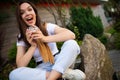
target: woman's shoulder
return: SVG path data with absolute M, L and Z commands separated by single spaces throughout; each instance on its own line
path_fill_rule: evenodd
M 52 23 L 46 23 L 46 28 L 49 34 L 54 34 L 55 28 L 57 25 Z
M 25 41 L 24 43 L 23 39 L 19 39 L 21 38 L 21 34 L 19 33 L 17 37 L 18 37 L 17 42 L 17 46 L 26 46 Z
M 47 27 L 52 26 L 50 27 L 58 26 L 56 24 L 52 23 L 46 23 L 46 25 Z
M 18 39 L 16 45 L 19 46 L 26 46 L 25 42 L 23 40 L 19 40 L 18 42 Z

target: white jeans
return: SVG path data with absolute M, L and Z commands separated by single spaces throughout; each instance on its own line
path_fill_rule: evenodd
M 63 45 L 59 54 L 55 56 L 55 64 L 45 63 L 40 64 L 35 68 L 21 67 L 14 70 L 10 73 L 9 78 L 11 80 L 46 80 L 46 71 L 51 71 L 52 69 L 57 71 L 63 74 L 64 74 L 64 71 L 72 65 L 72 64 L 75 60 L 77 56 L 80 52 L 80 48 L 76 41 L 74 40 L 67 40 L 69 41 L 65 41 Z

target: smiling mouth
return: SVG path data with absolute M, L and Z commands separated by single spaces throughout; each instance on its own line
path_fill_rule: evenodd
M 33 17 L 29 18 L 26 18 L 27 23 L 28 22 L 31 22 L 33 19 Z

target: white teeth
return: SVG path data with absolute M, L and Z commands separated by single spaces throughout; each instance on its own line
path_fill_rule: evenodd
M 32 20 L 32 17 L 27 17 L 26 20 Z
M 28 19 L 32 19 L 30 18 L 25 18 Z
M 30 19 L 32 18 L 27 18 Z

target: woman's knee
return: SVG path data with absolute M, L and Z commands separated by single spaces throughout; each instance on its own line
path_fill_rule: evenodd
M 65 43 L 75 43 L 77 41 L 73 40 L 69 40 L 65 41 Z
M 19 73 L 20 71 L 23 67 L 19 67 L 21 68 L 17 68 L 10 72 L 9 76 L 9 80 L 18 80 L 18 77 L 20 77 Z
M 11 80 L 15 80 L 15 77 L 17 73 L 16 69 L 12 71 L 11 71 L 9 75 L 9 79 Z
M 65 41 L 61 49 L 67 47 L 67 48 L 69 51 L 72 47 L 72 49 L 77 50 L 77 53 L 80 53 L 80 47 L 76 41 L 74 40 L 69 40 Z M 69 49 L 69 48 L 70 48 L 70 49 Z
M 77 45 L 78 46 L 77 42 L 74 40 L 68 40 L 64 42 L 65 45 L 69 45 L 76 46 Z

